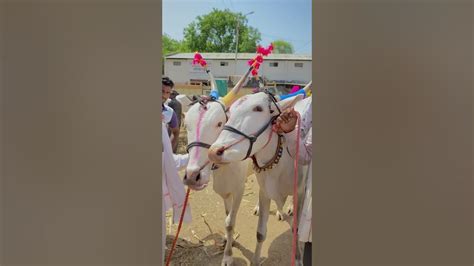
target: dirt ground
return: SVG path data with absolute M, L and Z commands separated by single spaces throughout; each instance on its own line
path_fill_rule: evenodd
M 208 185 L 203 191 L 191 191 L 189 201 L 191 207 L 192 221 L 189 225 L 183 223 L 172 259 L 171 265 L 220 265 L 223 257 L 223 243 L 225 232 L 225 213 L 223 200 L 212 188 L 212 176 Z M 251 168 L 249 166 L 248 176 L 242 201 L 240 206 L 234 231 L 234 243 L 233 250 L 234 266 L 249 265 L 256 246 L 256 233 L 258 218 L 253 212 L 258 200 L 258 184 Z M 276 205 L 272 200 L 270 211 L 270 215 L 267 226 L 267 235 L 261 252 L 261 265 L 290 265 L 292 238 L 291 228 L 287 222 L 278 220 L 276 214 Z M 166 258 L 171 247 L 178 225 L 171 223 L 172 212 L 170 210 L 167 214 L 167 243 Z M 185 153 L 187 142 L 184 124 L 181 129 L 177 153 Z M 287 200 L 284 210 L 285 212 L 291 202 Z M 180 172 L 180 177 L 184 177 L 184 172 Z
M 172 265 L 220 265 L 223 255 L 223 243 L 225 228 L 224 222 L 225 216 L 223 201 L 221 197 L 212 190 L 212 177 L 209 184 L 203 191 L 191 191 L 189 199 L 193 221 L 189 224 L 183 224 L 172 260 Z M 249 265 L 256 245 L 256 232 L 258 217 L 252 214 L 258 199 L 258 185 L 254 174 L 248 177 L 245 187 L 244 196 L 238 214 L 234 234 L 235 241 L 233 249 L 234 265 Z M 267 232 L 267 237 L 263 245 L 261 257 L 262 265 L 290 265 L 291 249 L 291 230 L 287 222 L 277 220 L 276 213 L 276 204 L 272 202 Z M 167 213 L 167 248 L 171 247 L 178 225 L 173 223 L 170 227 L 171 211 Z M 287 199 L 285 211 L 289 203 Z

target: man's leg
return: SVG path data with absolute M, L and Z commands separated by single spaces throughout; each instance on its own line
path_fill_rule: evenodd
M 304 266 L 307 266 L 312 264 L 312 242 L 305 242 L 304 250 L 303 263 Z

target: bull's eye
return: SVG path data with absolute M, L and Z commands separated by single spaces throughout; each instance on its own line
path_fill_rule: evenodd
M 219 122 L 217 126 L 220 127 L 222 126 L 222 122 Z
M 263 110 L 261 106 L 257 106 L 255 107 L 254 107 L 253 111 L 260 112 L 264 111 Z

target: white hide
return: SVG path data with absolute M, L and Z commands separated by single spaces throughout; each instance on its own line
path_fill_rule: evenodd
M 189 162 L 186 170 L 187 180 L 185 183 L 191 188 L 197 190 L 203 189 L 209 181 L 211 172 L 213 177 L 213 190 L 223 198 L 226 212 L 225 226 L 226 230 L 226 243 L 222 265 L 231 265 L 233 260 L 232 255 L 233 230 L 235 227 L 236 217 L 244 191 L 246 175 L 248 167 L 248 161 L 238 162 L 222 165 L 218 169 L 211 171 L 211 162 L 200 171 L 198 170 L 209 161 L 208 156 L 208 149 L 201 147 L 192 147 L 189 152 Z M 205 110 L 201 104 L 197 103 L 191 106 L 185 117 L 188 143 L 199 141 L 204 143 L 211 144 L 216 140 L 221 131 L 226 121 L 226 117 L 222 106 L 216 102 L 210 102 L 206 104 L 208 110 Z M 200 180 L 196 182 L 192 180 L 200 172 Z M 199 126 L 199 136 L 197 136 L 198 128 Z
M 181 95 L 177 95 L 176 98 L 177 101 L 180 102 L 182 108 L 182 112 L 183 114 L 187 112 L 189 112 L 188 111 L 190 107 L 191 101 L 186 95 L 180 94 Z
M 266 237 L 270 205 L 271 200 L 275 201 L 279 212 L 282 212 L 283 205 L 289 195 L 293 195 L 293 182 L 294 167 L 293 160 L 286 150 L 286 145 L 294 145 L 284 141 L 283 146 L 283 152 L 278 164 L 267 170 L 256 173 L 257 180 L 260 188 L 259 193 L 259 217 L 257 231 L 257 243 L 252 263 L 254 265 L 259 265 L 262 245 Z M 230 109 L 230 118 L 226 125 L 228 125 L 248 135 L 252 135 L 256 132 L 270 120 L 272 116 L 278 115 L 277 109 L 273 103 L 269 106 L 268 95 L 262 92 L 242 97 L 233 104 Z M 259 165 L 264 165 L 271 160 L 276 151 L 278 143 L 278 138 L 276 134 L 272 132 L 270 125 L 258 138 L 253 146 L 251 155 L 255 154 L 256 159 Z M 236 162 L 242 160 L 245 156 L 249 147 L 249 140 L 245 139 L 239 143 L 225 150 L 221 157 L 221 163 L 227 163 Z M 223 146 L 228 146 L 243 138 L 242 136 L 224 129 L 210 149 L 217 150 Z M 298 101 L 302 99 L 302 95 L 284 100 L 278 103 L 282 112 L 285 108 L 292 107 Z M 301 264 L 301 253 L 299 247 L 297 250 L 297 263 Z M 270 112 L 269 107 L 273 112 Z

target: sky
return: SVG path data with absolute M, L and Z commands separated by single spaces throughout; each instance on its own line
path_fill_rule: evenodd
M 277 39 L 281 39 L 291 43 L 296 54 L 311 54 L 312 48 L 312 5 L 311 0 L 163 0 L 163 8 L 162 12 L 163 24 L 163 34 L 168 34 L 172 39 L 183 40 L 183 29 L 198 16 L 208 14 L 213 8 L 222 9 L 227 9 L 244 14 L 254 11 L 254 13 L 247 16 L 248 25 L 258 29 L 260 31 L 262 39 L 260 43 L 264 46 L 268 46 L 271 42 Z

